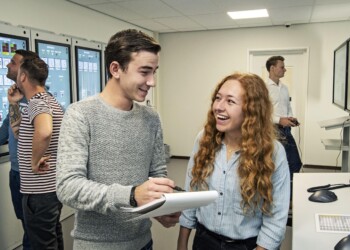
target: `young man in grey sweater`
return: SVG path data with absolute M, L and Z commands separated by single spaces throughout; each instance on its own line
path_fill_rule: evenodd
M 172 192 L 175 185 L 173 181 L 167 178 L 162 130 L 158 114 L 151 108 L 135 103 L 144 101 L 149 89 L 155 86 L 155 73 L 158 67 L 160 45 L 152 38 L 138 30 L 124 30 L 111 37 L 105 51 L 106 63 L 109 79 L 105 88 L 99 95 L 93 96 L 71 105 L 67 110 L 62 123 L 59 141 L 57 168 L 57 194 L 60 200 L 65 204 L 76 209 L 74 232 L 74 249 L 92 249 L 147 250 L 152 249 L 151 224 L 150 219 L 128 220 L 132 217 L 119 208 L 127 206 L 140 206 L 160 197 L 164 193 Z M 178 221 L 179 214 L 175 214 L 156 218 L 163 226 L 168 227 L 174 226 Z

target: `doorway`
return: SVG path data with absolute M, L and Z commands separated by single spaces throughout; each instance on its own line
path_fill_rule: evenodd
M 307 96 L 308 74 L 308 65 L 309 53 L 308 48 L 297 48 L 295 49 L 282 49 L 260 50 L 249 50 L 248 53 L 249 54 L 248 61 L 249 72 L 259 75 L 266 82 L 268 78 L 268 73 L 265 64 L 268 58 L 275 55 L 282 55 L 285 59 L 284 63 L 287 71 L 281 81 L 288 86 L 289 91 L 293 116 L 296 117 L 301 125 L 292 129 L 292 133 L 295 139 L 300 151 L 302 162 L 304 159 L 304 137 L 304 133 L 307 127 L 305 123 L 305 116 L 307 109 Z

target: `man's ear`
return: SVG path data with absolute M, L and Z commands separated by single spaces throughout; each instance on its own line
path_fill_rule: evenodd
M 112 76 L 113 77 L 117 79 L 119 79 L 120 75 L 120 71 L 121 69 L 120 65 L 117 61 L 113 61 L 110 65 L 109 69 Z
M 26 77 L 26 74 L 23 72 L 18 73 L 20 74 L 20 82 L 24 82 Z

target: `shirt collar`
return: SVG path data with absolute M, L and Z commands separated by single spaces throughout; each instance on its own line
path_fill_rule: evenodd
M 268 85 L 272 85 L 279 86 L 281 82 L 279 80 L 279 84 L 275 83 L 274 81 L 269 78 L 268 79 L 267 85 L 268 83 Z

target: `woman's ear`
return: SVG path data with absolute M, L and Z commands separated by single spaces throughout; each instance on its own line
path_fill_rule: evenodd
M 112 76 L 113 77 L 117 79 L 119 79 L 120 75 L 120 68 L 121 70 L 119 63 L 117 61 L 113 61 L 110 65 L 109 69 Z

